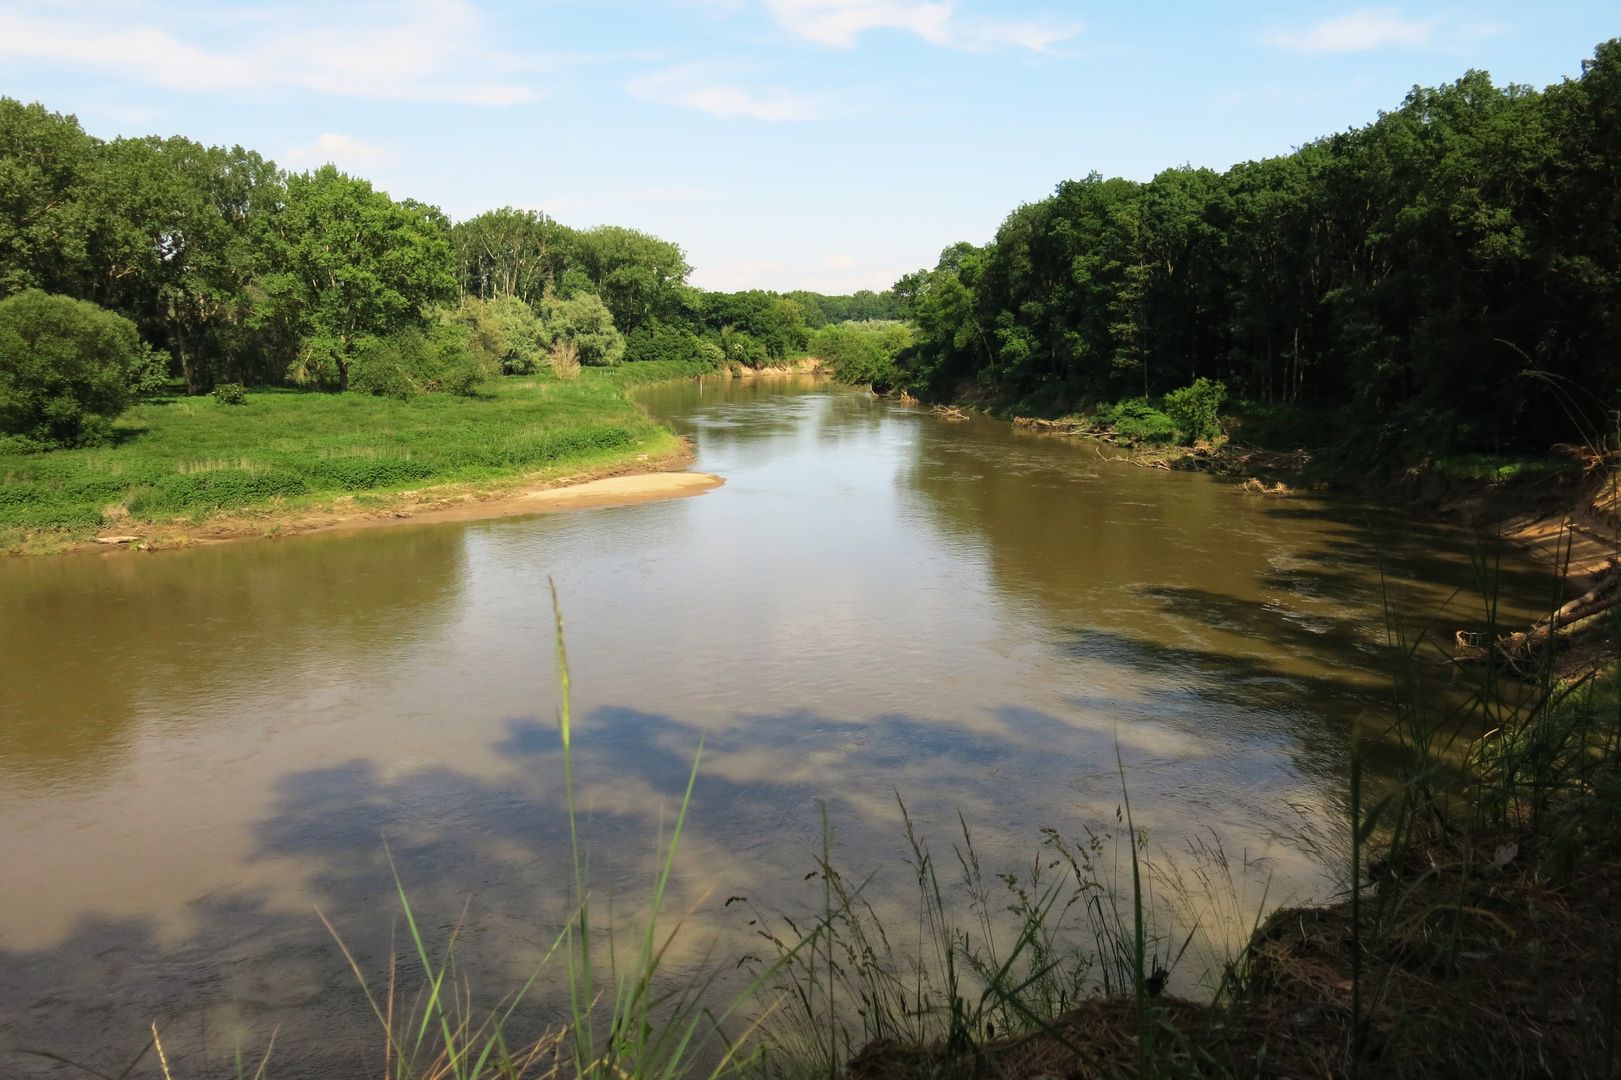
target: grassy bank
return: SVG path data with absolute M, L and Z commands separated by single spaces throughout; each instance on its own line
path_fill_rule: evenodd
M 107 532 L 140 535 L 156 529 L 172 535 L 234 514 L 252 517 L 266 530 L 279 518 L 344 501 L 349 506 L 386 510 L 393 495 L 447 485 L 485 487 L 522 478 L 539 483 L 571 473 L 599 474 L 639 463 L 651 468 L 680 456 L 681 443 L 628 398 L 627 387 L 692 376 L 686 365 L 651 363 L 582 371 L 578 378 L 562 382 L 549 373 L 492 382 L 477 396 L 423 395 L 408 400 L 280 389 L 253 389 L 238 406 L 206 397 L 160 397 L 141 402 L 118 419 L 116 440 L 108 446 L 0 456 L 0 552 L 23 553 L 68 549 Z

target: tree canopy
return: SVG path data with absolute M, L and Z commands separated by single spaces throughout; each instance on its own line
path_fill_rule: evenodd
M 1471 72 L 1447 86 L 1414 89 L 1399 107 L 1363 127 L 1316 140 L 1287 156 L 1237 165 L 1224 173 L 1192 168 L 1169 169 L 1145 183 L 1094 175 L 1058 184 L 1052 196 L 1011 212 L 989 244 L 948 247 L 933 268 L 903 277 L 893 291 L 919 337 L 901 365 L 911 387 L 947 396 L 966 384 L 1014 397 L 1059 394 L 1096 400 L 1160 394 L 1203 377 L 1221 380 L 1243 396 L 1264 401 L 1343 408 L 1372 428 L 1383 449 L 1543 447 L 1574 435 L 1558 394 L 1613 404 L 1621 387 L 1621 115 L 1621 40 L 1600 45 L 1580 76 L 1539 92 Z
M 263 282 L 274 309 L 304 334 L 301 362 L 307 372 L 318 372 L 329 365 L 335 370 L 340 390 L 348 385 L 350 363 L 361 340 L 424 325 L 427 305 L 450 301 L 457 295 L 450 254 L 449 224 L 435 208 L 408 201 L 398 204 L 364 180 L 349 176 L 329 165 L 307 174 L 287 177 L 285 206 L 274 224 L 271 257 L 274 269 Z

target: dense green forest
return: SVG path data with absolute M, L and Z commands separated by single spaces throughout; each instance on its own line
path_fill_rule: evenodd
M 494 373 L 527 374 L 561 351 L 563 364 L 613 364 L 623 360 L 759 366 L 804 352 L 814 331 L 845 320 L 894 318 L 893 294 L 712 293 L 687 284 L 690 269 L 678 245 L 620 226 L 572 229 L 537 211 L 502 208 L 454 224 L 436 207 L 393 197 L 332 166 L 291 174 L 243 147 L 206 147 L 181 137 L 96 139 L 72 117 L 0 97 L 0 437 L 16 449 L 95 443 L 107 435 L 110 418 L 168 374 L 196 395 L 220 386 L 298 384 L 406 397 L 426 391 L 469 392 Z M 132 324 L 122 335 L 104 316 Z
M 1600 45 L 1580 76 L 1542 90 L 1497 85 L 1477 70 L 1442 88 L 1415 88 L 1401 105 L 1365 126 L 1318 139 L 1285 156 L 1237 165 L 1223 173 L 1192 167 L 1169 169 L 1145 183 L 1096 175 L 1059 184 L 1052 197 L 1017 208 L 984 247 L 962 242 L 944 250 L 935 268 L 908 275 L 896 287 L 917 343 L 899 358 L 893 381 L 934 397 L 992 396 L 1035 410 L 1157 396 L 1202 377 L 1225 382 L 1236 397 L 1329 410 L 1381 457 L 1451 450 L 1538 450 L 1580 436 L 1566 406 L 1576 402 L 1592 421 L 1608 419 L 1621 391 L 1621 39 Z
M 500 208 L 454 224 L 438 208 L 386 194 L 332 167 L 291 174 L 244 148 L 205 147 L 183 138 L 95 139 L 70 116 L 0 98 L 0 298 L 0 412 L 0 437 L 41 447 L 90 442 L 166 365 L 193 395 L 223 384 L 299 384 L 391 394 L 470 390 L 495 372 L 529 373 L 562 350 L 564 364 L 657 360 L 706 365 L 771 363 L 815 348 L 849 381 L 901 386 L 923 396 L 996 398 L 1035 411 L 1149 399 L 1208 378 L 1236 399 L 1317 410 L 1382 458 L 1461 450 L 1538 450 L 1582 435 L 1571 411 L 1605 421 L 1621 387 L 1621 40 L 1600 45 L 1580 76 L 1539 91 L 1471 72 L 1446 87 L 1414 89 L 1395 111 L 1280 156 L 1227 169 L 1172 168 L 1144 183 L 1092 174 L 1012 212 L 988 244 L 959 243 L 885 293 L 709 293 L 686 283 L 691 269 L 678 245 L 627 227 L 570 228 L 537 211 Z M 88 303 L 132 322 L 115 357 L 123 393 L 92 392 L 73 374 L 84 362 L 41 363 L 47 337 L 60 357 L 106 355 L 107 328 Z

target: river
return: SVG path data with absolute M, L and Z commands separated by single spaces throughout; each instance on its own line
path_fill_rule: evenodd
M 390 860 L 433 936 L 466 915 L 462 966 L 495 996 L 511 986 L 555 936 L 568 899 L 549 580 L 567 618 L 582 816 L 596 895 L 621 897 L 615 916 L 632 923 L 702 736 L 707 740 L 670 906 L 693 912 L 671 964 L 686 971 L 736 954 L 750 938 L 732 895 L 778 909 L 807 903 L 825 804 L 841 865 L 873 879 L 874 902 L 900 910 L 909 878 L 896 792 L 943 854 L 964 817 L 991 867 L 1028 864 L 1046 825 L 1072 836 L 1116 828 L 1123 772 L 1137 824 L 1173 863 L 1191 839 L 1219 840 L 1238 867 L 1240 906 L 1307 900 L 1335 887 L 1320 857 L 1338 835 L 1353 743 L 1378 751 L 1388 718 L 1387 602 L 1407 625 L 1445 634 L 1479 619 L 1473 536 L 1351 500 L 1247 495 L 1229 482 L 1108 461 L 1090 442 L 1023 433 L 989 419 L 954 422 L 808 379 L 684 383 L 645 391 L 646 406 L 695 440 L 699 468 L 725 477 L 725 486 L 695 498 L 610 509 L 234 543 L 166 553 L 20 558 L 0 563 L 0 1074 L 70 1075 L 20 1050 L 44 1048 L 116 1074 L 158 1021 L 181 1070 L 221 1064 L 238 1045 L 251 1055 L 276 1031 L 275 1076 L 337 1076 L 381 1057 L 376 1021 L 315 909 L 336 925 L 369 973 L 383 973 L 397 909 Z M 1534 569 L 1505 558 L 1499 577 L 1505 620 L 1537 611 L 1551 587 Z

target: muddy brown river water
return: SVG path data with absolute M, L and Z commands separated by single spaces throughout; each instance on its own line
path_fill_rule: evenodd
M 382 972 L 397 908 L 388 854 L 429 928 L 440 935 L 467 910 L 462 966 L 495 996 L 521 977 L 557 932 L 568 892 L 548 578 L 562 598 L 573 677 L 581 812 L 595 889 L 632 921 L 701 735 L 708 737 L 671 905 L 694 912 L 673 964 L 689 971 L 748 947 L 732 894 L 788 909 L 803 901 L 825 803 L 843 865 L 874 878 L 874 902 L 899 904 L 908 880 L 895 791 L 945 851 L 962 812 L 987 863 L 1024 864 L 1048 825 L 1069 834 L 1114 826 L 1123 765 L 1137 822 L 1171 859 L 1191 837 L 1214 837 L 1250 867 L 1240 893 L 1275 904 L 1324 895 L 1335 883 L 1304 834 L 1331 837 L 1343 811 L 1352 741 L 1378 749 L 1388 718 L 1387 603 L 1410 625 L 1446 633 L 1479 618 L 1473 536 L 1344 499 L 1258 497 L 1206 476 L 1147 470 L 1103 459 L 1091 444 L 1022 433 L 987 419 L 957 424 L 809 379 L 676 385 L 645 392 L 647 407 L 695 440 L 699 468 L 725 477 L 725 486 L 691 499 L 611 509 L 227 544 L 186 551 L 14 559 L 0 563 L 0 1076 L 74 1075 L 20 1050 L 43 1048 L 117 1073 L 157 1020 L 181 1065 L 199 1069 L 278 1034 L 273 1076 L 337 1076 L 381 1060 L 375 1022 L 315 909 L 338 926 L 369 970 Z M 1533 568 L 1506 558 L 1499 579 L 1506 620 L 1544 607 L 1551 587 Z

